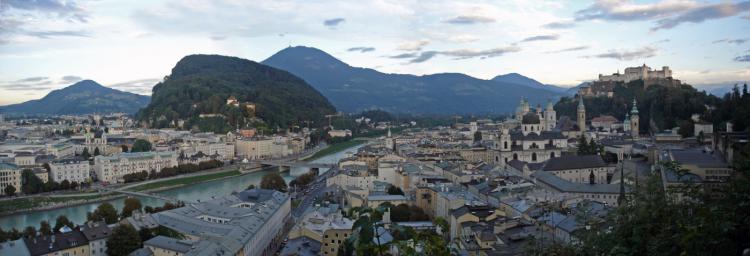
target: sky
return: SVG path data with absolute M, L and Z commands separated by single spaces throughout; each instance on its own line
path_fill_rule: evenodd
M 750 1 L 697 1 L 693 0 L 625 1 L 608 0 L 594 1 L 536 1 L 514 0 L 498 1 L 418 0 L 331 1 L 199 0 L 0 0 L 0 106 L 43 97 L 52 90 L 62 88 L 82 79 L 92 79 L 106 86 L 149 96 L 152 87 L 170 73 L 171 69 L 182 57 L 192 54 L 217 54 L 235 56 L 259 62 L 287 47 L 301 45 L 318 48 L 353 66 L 371 68 L 388 73 L 427 74 L 449 72 L 463 73 L 488 80 L 497 75 L 516 72 L 548 84 L 571 86 L 632 66 L 645 64 L 655 68 L 669 65 L 675 78 L 696 86 L 726 85 L 750 80 Z

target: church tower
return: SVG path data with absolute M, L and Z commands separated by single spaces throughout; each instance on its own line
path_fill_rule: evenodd
M 552 101 L 550 100 L 549 100 L 545 111 L 544 114 L 546 129 L 546 131 L 551 131 L 556 127 L 557 123 L 556 117 L 556 113 L 553 107 Z
M 630 113 L 630 128 L 631 136 L 636 140 L 639 136 L 639 112 L 638 112 L 636 99 L 633 100 L 633 105 L 632 109 Z
M 579 129 L 579 131 L 583 132 L 586 131 L 586 118 L 585 107 L 583 101 L 583 97 L 579 95 L 579 102 L 577 110 L 577 118 Z
M 501 131 L 499 144 L 498 147 L 500 150 L 506 152 L 511 150 L 512 143 L 510 134 L 508 129 L 502 129 Z

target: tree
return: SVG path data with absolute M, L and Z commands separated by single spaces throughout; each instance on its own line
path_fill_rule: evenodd
M 7 185 L 4 189 L 4 191 L 5 195 L 10 196 L 14 196 L 16 191 L 16 189 L 15 187 L 11 185 Z
M 21 191 L 25 194 L 33 194 L 41 192 L 44 190 L 44 183 L 39 177 L 35 175 L 33 171 L 29 169 L 24 169 L 21 176 L 22 182 Z
M 61 215 L 57 217 L 55 226 L 53 232 L 57 232 L 64 226 L 68 226 L 66 227 L 72 228 L 75 226 L 73 222 L 68 219 L 65 215 Z
M 287 185 L 283 178 L 277 173 L 271 173 L 264 176 L 263 177 L 260 184 L 260 188 L 265 189 L 270 189 L 285 192 L 287 191 Z
M 102 154 L 101 153 L 98 147 L 96 147 L 94 151 L 94 156 L 98 156 Z
M 476 131 L 473 135 L 474 138 L 474 142 L 478 142 L 482 140 L 482 133 L 480 131 Z
M 151 151 L 152 147 L 152 145 L 149 141 L 141 139 L 137 139 L 132 147 L 130 152 L 144 152 Z
M 24 229 L 23 234 L 23 236 L 30 238 L 36 237 L 37 233 L 37 231 L 35 227 L 33 226 L 28 226 Z
M 135 228 L 128 224 L 124 224 L 116 227 L 112 230 L 112 235 L 106 243 L 107 247 L 106 254 L 112 256 L 124 256 L 128 255 L 132 252 L 142 247 L 142 241 L 138 232 Z
M 104 220 L 108 224 L 112 224 L 118 222 L 118 215 L 116 210 L 112 204 L 106 202 L 99 205 L 92 213 L 88 214 L 87 219 L 90 221 L 99 221 Z
M 391 195 L 404 195 L 404 193 L 401 188 L 392 185 L 388 187 L 387 193 Z
M 129 197 L 124 200 L 124 205 L 120 215 L 123 219 L 131 216 L 133 211 L 137 210 L 141 210 L 142 206 L 140 200 L 137 198 L 133 197 Z
M 67 179 L 63 180 L 60 184 L 60 188 L 64 190 L 70 189 L 70 182 Z
M 144 227 L 139 230 L 139 236 L 142 242 L 143 241 L 147 241 L 152 238 L 155 237 L 152 230 Z
M 123 144 L 122 146 L 121 144 L 121 151 L 124 152 L 129 152 L 128 146 Z
M 91 156 L 88 150 L 88 148 L 84 148 L 80 156 L 84 158 L 85 159 L 89 159 Z
M 49 222 L 45 221 L 41 221 L 40 224 L 39 232 L 43 235 L 50 235 L 53 233 L 50 225 Z

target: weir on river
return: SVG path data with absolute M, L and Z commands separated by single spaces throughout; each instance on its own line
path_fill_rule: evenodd
M 271 167 L 258 172 L 254 172 L 235 177 L 196 184 L 159 192 L 156 193 L 165 197 L 186 201 L 192 201 L 205 200 L 230 194 L 235 191 L 242 191 L 252 184 L 258 186 L 262 177 L 268 173 L 277 172 L 279 168 Z M 83 224 L 86 220 L 86 214 L 95 210 L 97 206 L 102 203 L 98 202 L 43 211 L 26 213 L 0 217 L 0 228 L 6 231 L 13 228 L 21 230 L 28 226 L 34 226 L 38 228 L 41 221 L 48 221 L 51 225 L 55 225 L 55 219 L 60 215 L 64 215 L 78 225 Z M 311 163 L 320 164 L 326 164 L 335 163 L 346 155 L 346 152 L 353 152 L 363 145 L 358 145 L 342 151 L 311 161 Z M 288 172 L 281 173 L 287 182 L 291 181 L 294 177 L 306 173 L 309 168 L 302 167 L 298 168 L 293 168 Z M 163 205 L 166 201 L 150 197 L 138 197 L 143 207 L 148 206 L 156 207 Z M 108 201 L 120 212 L 123 206 L 124 198 Z

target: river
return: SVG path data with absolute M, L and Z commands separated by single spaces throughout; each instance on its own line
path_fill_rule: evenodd
M 157 193 L 180 199 L 193 201 L 209 199 L 213 197 L 218 197 L 230 194 L 234 191 L 240 191 L 245 189 L 251 184 L 259 185 L 262 176 L 278 170 L 273 167 L 264 170 L 226 179 L 211 181 L 160 192 Z M 92 203 L 44 211 L 34 212 L 0 217 L 0 227 L 5 231 L 15 228 L 21 231 L 28 226 L 34 226 L 38 228 L 41 221 L 45 220 L 54 226 L 55 220 L 59 215 L 66 215 L 70 220 L 79 225 L 85 223 L 87 213 L 95 210 L 100 203 Z M 363 145 L 358 145 L 345 150 L 311 161 L 314 163 L 337 163 L 339 159 L 345 157 L 347 152 L 354 152 Z M 282 174 L 287 182 L 291 181 L 295 177 L 305 173 L 306 168 L 293 168 L 288 172 Z M 139 197 L 143 206 L 150 206 L 154 207 L 163 205 L 165 201 L 153 198 Z M 124 198 L 109 201 L 118 211 L 122 210 Z

